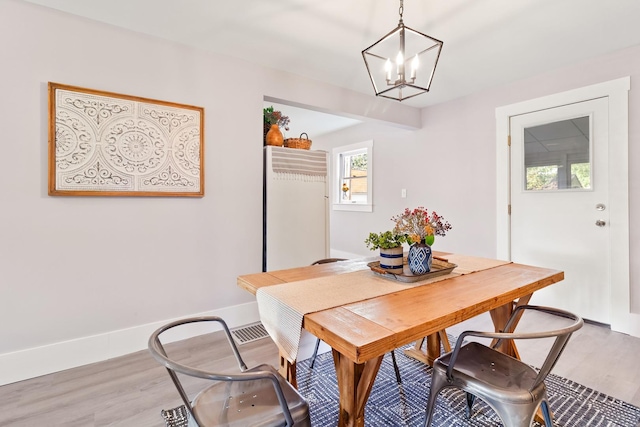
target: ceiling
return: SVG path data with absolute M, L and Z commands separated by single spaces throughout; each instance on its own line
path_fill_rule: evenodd
M 282 130 L 285 138 L 305 138 L 301 134 L 306 133 L 308 139 L 313 139 L 322 135 L 340 130 L 361 123 L 360 120 L 315 111 L 278 103 L 265 101 L 264 107 L 273 106 L 274 110 L 281 111 L 285 116 L 290 117 L 289 130 Z
M 32 2 L 139 32 L 156 36 L 220 54 L 236 57 L 272 68 L 281 69 L 367 94 L 374 93 L 360 52 L 395 28 L 398 22 L 399 0 L 233 0 L 229 1 L 207 0 L 26 0 Z M 457 98 L 640 43 L 637 20 L 640 15 L 640 0 L 405 0 L 404 5 L 404 24 L 445 42 L 430 92 L 402 102 L 415 107 L 425 107 Z

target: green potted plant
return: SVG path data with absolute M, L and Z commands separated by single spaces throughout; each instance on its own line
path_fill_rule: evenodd
M 397 234 L 391 231 L 384 231 L 386 232 L 374 233 L 370 233 L 365 243 L 370 250 L 375 250 L 379 249 L 380 253 L 380 267 L 394 274 L 402 274 L 403 270 L 403 243 L 407 242 L 407 237 L 403 234 Z

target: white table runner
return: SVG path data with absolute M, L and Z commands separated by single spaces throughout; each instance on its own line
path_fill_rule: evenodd
M 450 254 L 447 258 L 451 262 L 459 266 L 450 274 L 412 283 L 397 282 L 377 276 L 370 269 L 265 287 L 258 289 L 256 294 L 259 311 L 262 323 L 281 351 L 291 363 L 296 360 L 301 334 L 303 319 L 305 314 L 324 310 L 404 290 L 410 287 L 420 286 L 440 281 L 509 263 L 504 261 Z

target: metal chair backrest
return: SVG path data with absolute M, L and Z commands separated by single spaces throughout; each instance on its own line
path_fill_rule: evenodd
M 324 258 L 326 259 L 321 259 L 314 262 L 310 265 L 317 265 L 336 262 L 342 261 L 346 261 L 348 259 L 340 258 Z

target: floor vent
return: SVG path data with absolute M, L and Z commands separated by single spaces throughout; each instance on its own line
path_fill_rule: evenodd
M 235 341 L 238 345 L 242 345 L 268 337 L 268 333 L 265 329 L 261 322 L 254 323 L 231 329 L 230 330 Z

